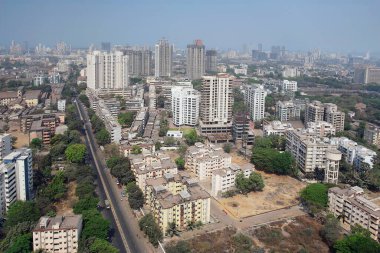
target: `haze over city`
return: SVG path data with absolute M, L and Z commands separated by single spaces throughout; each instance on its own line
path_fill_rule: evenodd
M 92 43 L 98 44 L 102 41 L 109 41 L 115 44 L 126 44 L 153 45 L 160 37 L 166 37 L 177 47 L 184 47 L 195 38 L 202 39 L 209 48 L 224 49 L 240 49 L 244 43 L 252 46 L 262 42 L 264 50 L 269 50 L 271 45 L 283 45 L 290 50 L 310 50 L 314 48 L 345 53 L 366 52 L 376 53 L 380 51 L 379 14 L 380 2 L 375 0 L 356 1 L 352 0 L 322 1 L 313 1 L 293 0 L 289 1 L 271 0 L 267 1 L 225 0 L 212 1 L 194 0 L 190 1 L 158 0 L 126 1 L 116 0 L 106 1 L 92 0 L 76 1 L 72 0 L 60 1 L 37 0 L 31 1 L 21 0 L 17 1 L 4 0 L 0 1 L 0 44 L 9 45 L 10 40 L 23 41 L 27 40 L 31 46 L 40 43 L 53 45 L 59 41 L 65 41 L 75 47 L 86 47 Z

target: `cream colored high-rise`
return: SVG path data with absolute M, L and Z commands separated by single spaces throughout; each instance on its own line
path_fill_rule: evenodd
M 205 46 L 204 46 L 202 41 L 200 40 L 195 40 L 194 43 L 187 46 L 187 77 L 192 80 L 197 79 L 199 79 L 204 75 L 205 71 Z
M 171 77 L 172 75 L 172 63 L 173 51 L 173 47 L 167 40 L 163 39 L 162 38 L 155 46 L 155 77 Z
M 98 89 L 122 89 L 127 87 L 129 78 L 128 73 L 128 56 L 122 52 L 118 51 L 110 53 L 99 51 L 93 51 L 87 55 L 87 87 L 95 90 Z

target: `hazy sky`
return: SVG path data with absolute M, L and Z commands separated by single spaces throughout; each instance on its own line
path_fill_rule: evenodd
M 109 41 L 115 44 L 131 44 L 152 45 L 159 39 L 164 36 L 177 46 L 182 47 L 197 38 L 202 39 L 207 47 L 223 49 L 232 48 L 241 49 L 243 44 L 256 45 L 261 42 L 265 50 L 270 49 L 271 45 L 284 45 L 291 50 L 319 48 L 325 50 L 345 52 L 362 51 L 380 52 L 380 0 L 0 0 L 0 44 L 8 45 L 12 39 L 18 41 L 28 41 L 31 46 L 39 42 L 53 45 L 61 39 L 75 47 L 87 47 L 90 43 L 98 44 L 102 41 Z

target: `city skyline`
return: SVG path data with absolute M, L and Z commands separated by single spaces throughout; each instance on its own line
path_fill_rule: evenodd
M 28 41 L 31 46 L 41 42 L 51 46 L 62 40 L 75 47 L 86 47 L 93 43 L 98 45 L 103 41 L 109 41 L 113 44 L 148 45 L 153 46 L 160 38 L 165 37 L 177 47 L 184 48 L 195 39 L 202 39 L 207 48 L 226 49 L 232 48 L 239 49 L 245 44 L 255 49 L 260 42 L 265 50 L 270 50 L 271 45 L 283 45 L 291 51 L 301 50 L 305 51 L 315 48 L 319 48 L 324 51 L 335 51 L 345 53 L 366 52 L 379 53 L 380 34 L 377 30 L 380 18 L 375 12 L 380 6 L 380 2 L 371 0 L 359 1 L 318 1 L 307 2 L 296 0 L 283 2 L 273 0 L 264 2 L 258 1 L 251 3 L 241 0 L 232 2 L 223 1 L 184 1 L 178 2 L 161 0 L 157 1 L 145 0 L 133 3 L 126 3 L 116 0 L 107 2 L 86 0 L 79 3 L 70 0 L 62 3 L 56 1 L 36 0 L 31 3 L 23 0 L 15 2 L 6 0 L 1 2 L 0 15 L 0 44 L 9 45 L 11 40 Z

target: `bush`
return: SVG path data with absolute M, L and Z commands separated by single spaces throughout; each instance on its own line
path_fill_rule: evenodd
M 311 213 L 316 213 L 326 208 L 327 207 L 328 199 L 328 186 L 324 184 L 320 183 L 315 183 L 309 185 L 301 191 L 301 192 L 300 196 L 302 201 L 308 208 Z

